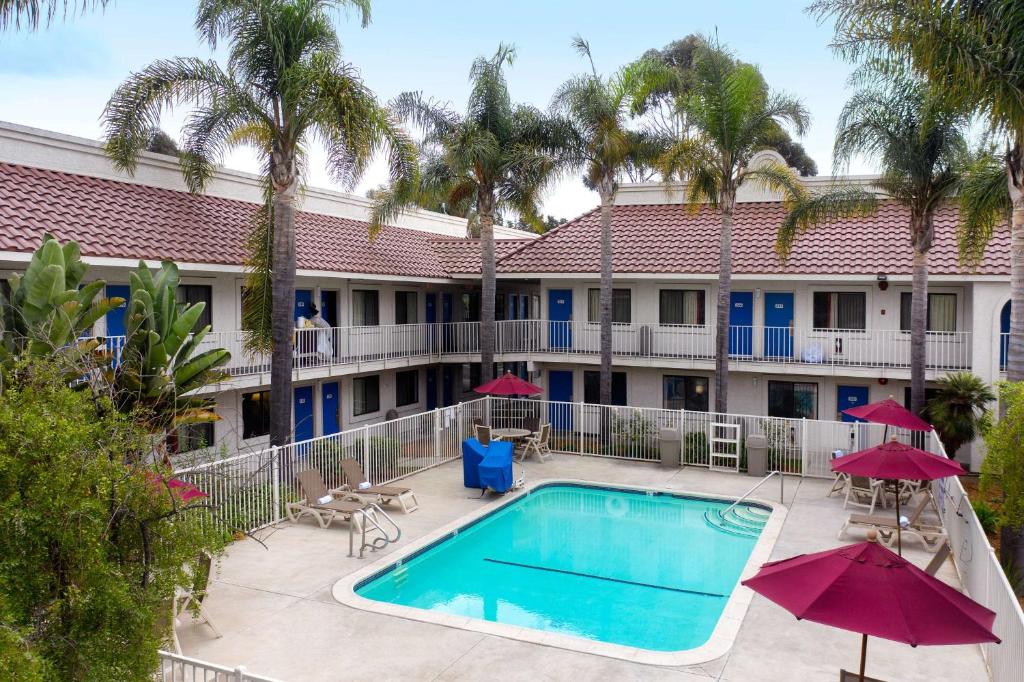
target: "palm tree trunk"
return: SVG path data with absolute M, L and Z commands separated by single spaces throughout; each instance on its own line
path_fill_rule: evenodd
M 285 159 L 279 163 L 275 162 L 272 169 L 274 222 L 272 253 L 273 290 L 271 325 L 273 345 L 271 361 L 270 432 L 270 445 L 280 446 L 290 442 L 292 431 L 292 376 L 294 323 L 293 318 L 296 263 L 295 236 L 295 200 L 298 177 L 288 170 L 294 166 Z M 275 157 L 282 156 L 275 152 Z
M 610 180 L 602 183 L 600 188 L 601 202 L 601 269 L 599 301 L 600 305 L 600 386 L 599 400 L 601 404 L 608 405 L 612 403 L 612 326 L 613 322 L 612 311 L 613 287 L 613 248 L 611 224 L 612 217 L 613 185 Z
M 482 266 L 480 317 L 481 382 L 485 383 L 493 379 L 493 369 L 495 346 L 495 306 L 496 272 L 493 220 L 493 197 L 489 195 L 478 197 Z
M 728 409 L 729 336 L 730 332 L 731 282 L 732 267 L 731 250 L 731 236 L 735 198 L 734 191 L 722 192 L 721 201 L 720 268 L 718 285 L 716 332 L 715 411 L 719 413 L 726 413 Z
M 914 237 L 914 248 L 912 282 L 910 367 L 911 371 L 911 410 L 919 415 L 923 412 L 925 405 L 926 338 L 928 309 L 928 283 L 927 248 L 917 236 L 927 229 L 924 225 L 911 226 Z
M 1007 380 L 1016 382 L 1024 380 L 1024 140 L 1019 140 L 1007 155 L 1009 193 L 1012 203 L 1011 230 L 1011 264 L 1010 279 L 1011 301 L 1009 345 L 1007 359 Z

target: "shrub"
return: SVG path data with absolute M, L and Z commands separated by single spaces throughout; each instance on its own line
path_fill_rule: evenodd
M 994 535 L 998 529 L 999 521 L 999 516 L 998 512 L 983 500 L 976 500 L 971 502 L 973 508 L 985 533 L 989 535 Z

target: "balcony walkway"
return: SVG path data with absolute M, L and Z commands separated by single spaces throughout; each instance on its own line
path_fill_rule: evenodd
M 178 630 L 185 654 L 227 665 L 245 665 L 249 671 L 290 681 L 404 679 L 408 680 L 543 679 L 563 680 L 624 679 L 746 682 L 750 681 L 835 680 L 839 668 L 853 669 L 858 663 L 860 635 L 797 620 L 761 597 L 754 598 L 730 654 L 709 663 L 680 669 L 651 667 L 352 609 L 335 602 L 330 590 L 337 580 L 382 555 L 377 553 L 362 561 L 347 557 L 347 528 L 343 523 L 324 530 L 306 521 L 295 525 L 285 522 L 259 533 L 267 548 L 250 539 L 233 544 L 219 567 L 206 604 L 225 637 L 215 640 L 206 626 L 186 623 Z M 752 483 L 749 477 L 694 468 L 664 469 L 654 464 L 557 454 L 551 462 L 526 464 L 527 479 L 572 478 L 740 496 Z M 929 682 L 942 679 L 987 680 L 980 648 L 973 646 L 916 648 L 874 639 L 870 640 L 867 673 L 873 677 L 904 682 Z M 840 498 L 825 498 L 829 481 L 789 478 L 786 482 L 786 504 L 790 510 L 772 559 L 838 546 L 836 533 L 845 516 Z M 397 548 L 494 501 L 482 501 L 461 485 L 461 464 L 457 461 L 419 473 L 402 482 L 416 489 L 422 507 L 412 515 L 396 515 L 404 536 Z M 931 556 L 911 543 L 905 554 L 921 567 Z M 956 585 L 952 563 L 945 564 L 938 577 Z M 778 484 L 772 483 L 762 491 L 763 498 L 778 500 Z

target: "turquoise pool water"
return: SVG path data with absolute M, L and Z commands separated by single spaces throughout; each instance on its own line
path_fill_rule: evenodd
M 355 593 L 368 599 L 658 651 L 676 651 L 698 647 L 708 640 L 757 540 L 755 531 L 746 537 L 721 531 L 706 522 L 705 513 L 724 509 L 730 503 L 708 499 L 565 484 L 544 486 L 359 584 Z

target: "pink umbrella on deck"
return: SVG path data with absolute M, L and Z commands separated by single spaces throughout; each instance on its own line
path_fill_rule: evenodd
M 148 470 L 145 474 L 146 478 L 156 487 L 164 485 L 172 491 L 172 493 L 176 493 L 181 500 L 186 503 L 194 499 L 208 497 L 208 494 L 202 491 L 195 485 L 182 480 L 174 478 L 164 479 L 156 473 Z
M 876 542 L 877 533 L 872 530 L 868 541 L 764 564 L 758 574 L 741 583 L 803 619 L 862 634 L 859 680 L 864 680 L 867 640 L 869 635 L 916 646 L 966 644 L 1001 641 L 992 631 L 996 614 Z
M 958 462 L 899 442 L 894 435 L 892 440 L 884 444 L 841 457 L 832 461 L 832 470 L 850 475 L 889 480 L 933 480 L 964 474 L 964 470 Z M 898 552 L 902 552 L 899 491 L 896 493 L 896 528 Z
M 474 391 L 481 394 L 504 396 L 514 396 L 518 395 L 533 396 L 543 394 L 543 389 L 514 375 L 510 372 L 506 372 L 503 376 L 475 388 Z
M 882 401 L 843 410 L 844 414 L 871 422 L 918 431 L 933 431 L 933 426 L 901 405 L 890 397 Z

